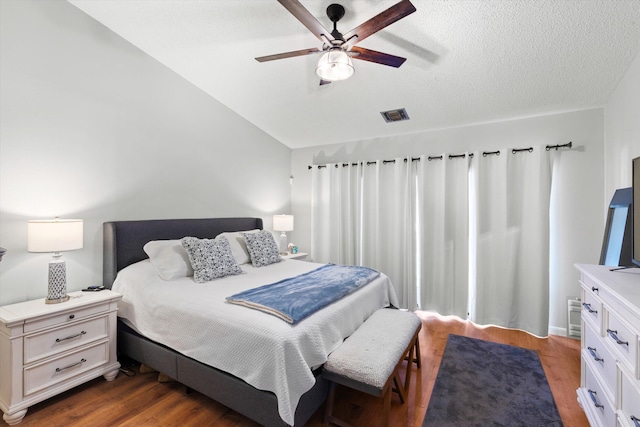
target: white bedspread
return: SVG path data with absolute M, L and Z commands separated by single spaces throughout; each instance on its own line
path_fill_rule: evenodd
M 293 426 L 295 410 L 301 396 L 314 385 L 315 379 L 311 370 L 323 364 L 329 355 L 346 337 L 350 335 L 376 310 L 390 304 L 397 306 L 397 298 L 390 280 L 383 274 L 368 285 L 314 314 L 293 326 L 269 314 L 225 302 L 225 297 L 252 288 L 311 271 L 322 264 L 290 260 L 259 268 L 246 264 L 241 266 L 245 274 L 223 278 L 202 284 L 194 283 L 192 276 L 170 281 L 161 280 L 148 259 L 122 269 L 114 283 L 113 290 L 122 294 L 118 315 L 142 335 L 172 348 L 189 357 L 239 377 L 257 389 L 271 391 L 277 396 L 279 414 L 286 423 Z

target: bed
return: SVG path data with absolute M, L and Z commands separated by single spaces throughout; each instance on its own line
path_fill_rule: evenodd
M 260 280 L 269 283 L 288 275 L 305 273 L 317 268 L 318 264 L 289 260 L 258 268 L 248 264 L 242 264 L 242 274 L 204 284 L 194 283 L 193 278 L 179 278 L 174 281 L 151 284 L 153 268 L 143 248 L 148 242 L 178 239 L 187 236 L 211 239 L 221 233 L 262 229 L 262 220 L 258 218 L 213 218 L 106 222 L 104 226 L 104 285 L 124 294 L 119 308 L 118 353 L 152 367 L 265 426 L 304 425 L 326 399 L 329 385 L 322 377 L 320 368 L 326 357 L 376 309 L 396 302 L 395 292 L 387 277 L 382 274 L 368 285 L 293 326 L 274 316 L 244 307 L 226 303 L 224 298 L 234 292 L 260 285 Z M 191 331 L 171 333 L 182 323 L 198 329 L 195 337 Z M 144 313 L 157 315 L 158 322 L 142 321 Z M 150 323 L 160 324 L 159 331 L 150 330 Z M 144 299 L 145 308 L 135 299 Z M 235 360 L 232 364 L 226 359 L 230 356 Z M 216 343 L 206 348 L 204 343 Z M 206 321 L 217 322 L 207 326 Z

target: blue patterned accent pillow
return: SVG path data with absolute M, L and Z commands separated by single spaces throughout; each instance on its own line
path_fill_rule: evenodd
M 219 239 L 200 239 L 193 237 L 185 237 L 180 240 L 187 253 L 193 269 L 195 282 L 202 283 L 210 281 L 214 279 L 243 273 L 233 256 L 228 240 L 224 237 Z
M 255 267 L 259 267 L 268 265 L 282 261 L 277 245 L 271 233 L 265 230 L 260 230 L 259 232 L 249 233 L 241 233 L 245 238 L 246 243 L 251 259 L 252 265 Z

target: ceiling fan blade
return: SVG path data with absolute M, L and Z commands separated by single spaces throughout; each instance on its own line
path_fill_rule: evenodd
M 415 6 L 408 0 L 403 0 L 394 5 L 345 34 L 344 35 L 344 39 L 348 41 L 354 36 L 357 36 L 357 40 L 355 40 L 353 44 L 360 42 L 369 36 L 379 31 L 389 25 L 399 20 L 416 11 Z
M 405 58 L 384 53 L 355 46 L 349 51 L 357 54 L 352 57 L 356 59 L 372 62 L 397 68 L 401 66 L 406 60 Z
M 334 38 L 328 30 L 297 0 L 277 0 L 281 4 L 295 17 L 317 37 L 320 41 L 324 42 L 326 41 L 324 37 L 330 41 L 334 40 Z
M 265 56 L 254 58 L 259 62 L 263 62 L 282 59 L 299 56 L 303 56 L 315 53 L 322 52 L 316 48 L 309 48 L 300 50 Z

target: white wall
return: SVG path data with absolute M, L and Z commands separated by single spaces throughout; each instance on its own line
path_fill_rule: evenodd
M 609 202 L 616 189 L 631 186 L 632 180 L 631 159 L 640 156 L 640 55 L 638 55 L 612 93 L 605 108 L 605 199 Z
M 0 263 L 0 305 L 46 296 L 48 254 L 27 253 L 26 248 L 27 219 L 80 218 L 84 220 L 84 249 L 64 253 L 67 264 L 69 291 L 102 282 L 102 223 L 112 220 L 190 217 L 259 216 L 265 220 L 265 228 L 270 228 L 272 214 L 290 211 L 290 150 L 242 118 L 65 1 L 1 0 L 0 7 L 0 245 L 9 250 Z
M 310 201 L 311 183 L 307 165 L 341 161 L 389 159 L 400 156 L 436 155 L 445 152 L 451 153 L 478 150 L 491 150 L 506 147 L 527 147 L 531 145 L 564 144 L 572 140 L 574 149 L 560 153 L 558 164 L 558 173 L 555 177 L 552 214 L 551 283 L 550 329 L 552 333 L 564 334 L 567 320 L 567 297 L 579 295 L 578 275 L 573 263 L 598 263 L 604 226 L 603 198 L 604 184 L 604 162 L 603 158 L 604 136 L 604 113 L 602 109 L 590 110 L 433 131 L 423 133 L 334 145 L 292 150 L 292 168 L 294 179 L 292 198 L 292 209 L 296 219 L 296 228 L 291 238 L 304 252 L 310 248 Z M 389 126 L 402 126 L 402 123 L 394 123 Z

